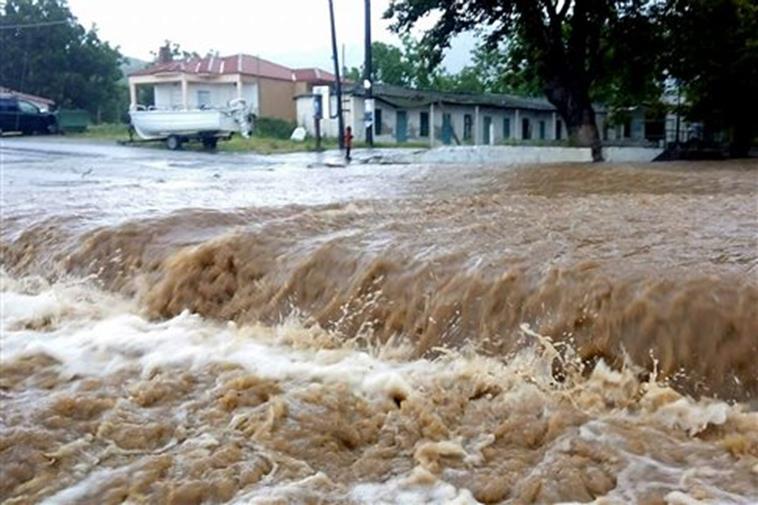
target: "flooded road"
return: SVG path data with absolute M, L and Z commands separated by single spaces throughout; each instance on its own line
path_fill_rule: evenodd
M 0 501 L 7 503 L 599 503 L 756 503 L 758 494 L 758 162 L 510 166 L 439 166 L 385 163 L 381 153 L 357 153 L 357 163 L 344 168 L 337 155 L 233 156 L 4 139 L 2 146 L 2 360 L 0 371 Z

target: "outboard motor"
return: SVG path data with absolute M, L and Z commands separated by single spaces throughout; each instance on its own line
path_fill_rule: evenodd
M 245 138 L 250 138 L 252 131 L 252 124 L 250 120 L 252 116 L 249 107 L 244 99 L 233 99 L 228 104 L 228 112 L 232 118 L 239 124 L 240 134 Z

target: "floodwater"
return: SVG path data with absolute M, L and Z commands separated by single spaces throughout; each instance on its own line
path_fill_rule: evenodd
M 2 198 L 2 352 L 0 370 L 0 502 L 11 504 L 291 504 L 455 503 L 758 504 L 758 161 L 646 165 L 434 166 L 382 164 L 376 156 L 341 168 L 335 155 L 258 157 L 9 142 L 0 147 Z

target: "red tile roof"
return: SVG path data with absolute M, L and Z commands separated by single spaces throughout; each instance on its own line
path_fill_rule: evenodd
M 143 75 L 152 75 L 164 73 L 179 73 L 215 75 L 241 74 L 251 76 L 291 81 L 322 82 L 334 82 L 334 76 L 326 71 L 314 68 L 293 70 L 289 68 L 255 56 L 244 54 L 238 54 L 224 57 L 210 56 L 203 58 L 194 58 L 163 63 L 156 63 L 130 74 L 134 76 Z
M 335 75 L 326 71 L 316 68 L 303 68 L 301 69 L 296 69 L 293 71 L 297 79 L 295 80 L 312 83 L 332 83 L 336 81 Z

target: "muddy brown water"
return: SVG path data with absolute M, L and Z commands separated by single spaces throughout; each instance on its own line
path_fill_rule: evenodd
M 566 165 L 518 167 L 370 167 L 250 173 L 193 173 L 203 184 L 188 189 L 182 170 L 166 171 L 160 199 L 138 183 L 111 179 L 80 188 L 61 181 L 43 190 L 52 204 L 28 202 L 19 186 L 36 195 L 47 175 L 5 172 L 17 185 L 4 185 L 2 414 L 0 429 L 0 496 L 7 503 L 500 503 L 755 503 L 758 491 L 758 162 L 650 165 Z M 185 206 L 183 191 L 202 196 L 206 190 L 230 196 Z M 270 193 L 303 181 L 289 200 L 272 201 Z

